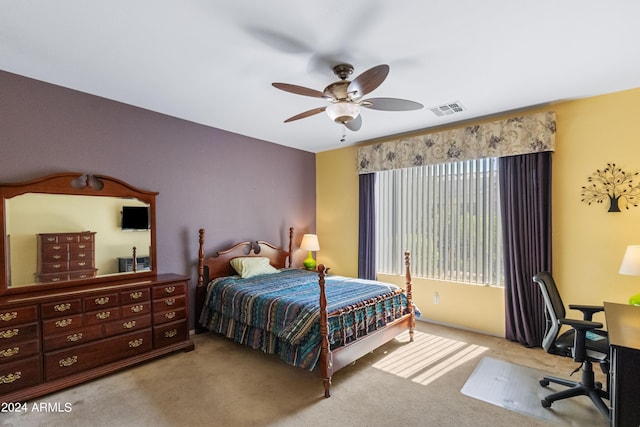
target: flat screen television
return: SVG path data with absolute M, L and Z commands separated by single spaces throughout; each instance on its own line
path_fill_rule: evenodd
M 149 219 L 149 207 L 145 206 L 123 206 L 122 211 L 122 230 L 147 230 L 150 228 Z

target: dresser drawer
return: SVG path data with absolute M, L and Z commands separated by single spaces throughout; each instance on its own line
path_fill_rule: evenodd
M 170 310 L 174 310 L 178 308 L 185 307 L 185 301 L 186 299 L 184 295 L 179 296 L 166 298 L 159 300 L 153 300 L 153 309 L 154 313 Z
M 55 335 L 65 333 L 71 330 L 75 330 L 81 328 L 83 325 L 84 314 L 78 314 L 59 318 L 46 320 L 42 321 L 43 329 L 43 335 L 46 337 L 50 335 Z
M 4 343 L 0 344 L 0 364 L 27 357 L 39 353 L 40 343 L 40 339 L 33 339 L 35 340 L 25 341 L 17 343 L 9 344 Z
M 139 317 L 122 319 L 118 321 L 105 324 L 105 332 L 106 336 L 111 336 L 123 333 L 130 332 L 142 329 L 149 328 L 151 325 L 151 315 L 145 315 Z
M 90 253 L 92 257 L 93 255 L 94 250 L 94 246 L 93 242 L 83 242 L 79 243 L 70 243 L 68 246 L 68 251 L 71 253 Z
M 150 351 L 152 347 L 152 335 L 151 330 L 147 329 L 110 338 L 87 344 L 77 346 L 72 348 L 44 354 L 44 370 L 45 380 L 49 381 L 129 357 Z
M 71 314 L 76 314 L 82 312 L 82 303 L 81 299 L 73 299 L 56 302 L 43 304 L 41 306 L 41 316 L 46 319 L 49 318 L 58 317 Z
M 103 328 L 101 325 L 84 326 L 82 328 L 59 335 L 48 336 L 44 338 L 43 343 L 44 351 L 51 351 L 86 343 L 104 337 Z
M 102 324 L 111 321 L 120 319 L 120 307 L 112 307 L 110 308 L 106 308 L 102 310 L 86 313 L 85 320 L 85 325 Z
M 132 290 L 130 291 L 120 292 L 120 300 L 121 304 L 134 303 L 144 301 L 150 301 L 150 290 L 147 288 L 141 288 L 143 289 Z
M 65 260 L 54 262 L 45 262 L 41 264 L 39 272 L 44 274 L 53 273 L 58 273 L 65 272 L 69 270 L 69 261 Z
M 22 388 L 39 384 L 42 382 L 39 356 L 29 358 L 5 364 L 0 364 L 0 396 Z
M 180 295 L 185 294 L 186 290 L 186 282 L 177 282 L 179 283 L 168 284 L 170 285 L 158 286 L 154 287 L 152 293 L 152 298 L 155 299 L 164 298 L 175 295 Z
M 37 306 L 27 306 L 25 307 L 20 307 L 7 309 L 3 308 L 0 308 L 0 328 L 11 325 L 16 325 L 20 324 L 33 322 L 38 320 L 38 313 Z
M 122 318 L 132 317 L 139 316 L 143 314 L 151 314 L 151 301 L 145 301 L 138 303 L 127 305 L 121 307 L 121 314 Z
M 44 247 L 41 256 L 41 263 L 47 263 L 65 262 L 69 261 L 67 249 L 62 249 L 64 245 L 47 245 L 53 247 L 50 249 Z M 54 246 L 61 249 L 53 249 Z
M 84 306 L 86 311 L 90 311 L 97 310 L 110 307 L 114 307 L 118 305 L 118 293 L 109 293 L 107 294 L 103 294 L 84 298 Z
M 61 273 L 41 274 L 36 276 L 36 281 L 40 283 L 53 283 L 67 281 L 69 280 L 69 276 L 68 272 L 59 272 Z
M 188 329 L 186 320 L 164 324 L 160 326 L 154 326 L 153 330 L 154 348 L 158 348 L 184 341 L 188 339 Z
M 70 271 L 68 275 L 69 280 L 77 280 L 90 278 L 94 278 L 96 275 L 96 269 L 91 269 L 93 270 L 74 271 Z
M 155 325 L 182 320 L 186 318 L 186 308 L 178 308 L 171 310 L 166 311 L 154 312 L 153 317 L 154 326 Z
M 69 264 L 69 269 L 75 271 L 82 270 L 86 270 L 90 271 L 95 268 L 94 267 L 94 260 L 91 258 L 87 258 L 83 259 L 70 259 Z M 72 257 L 70 256 L 70 258 L 74 258 Z
M 39 334 L 38 332 L 39 330 L 37 322 L 32 324 L 22 325 L 5 328 L 0 329 L 0 347 L 10 344 L 28 340 L 38 338 Z

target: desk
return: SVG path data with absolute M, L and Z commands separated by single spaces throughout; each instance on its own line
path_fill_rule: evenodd
M 611 349 L 610 388 L 611 426 L 617 427 L 640 426 L 640 406 L 638 399 L 640 392 L 640 307 L 622 304 L 604 302 L 605 314 Z

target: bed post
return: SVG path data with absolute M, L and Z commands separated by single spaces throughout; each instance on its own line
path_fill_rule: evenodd
M 289 247 L 288 264 L 288 268 L 291 268 L 292 264 L 292 258 L 293 254 L 292 249 L 293 236 L 294 232 L 294 227 L 290 227 L 289 230 Z
M 410 342 L 414 342 L 415 315 L 412 300 L 412 289 L 410 269 L 410 252 L 406 250 L 404 254 L 405 260 L 405 280 L 406 288 L 407 308 L 409 312 L 411 317 L 409 330 Z
M 333 365 L 331 352 L 329 347 L 328 330 L 328 319 L 327 302 L 325 290 L 325 274 L 328 270 L 322 263 L 318 267 L 320 294 L 320 329 L 321 341 L 320 364 L 320 369 L 324 387 L 324 397 L 327 398 L 331 396 L 330 392 L 332 372 Z
M 204 282 L 204 240 L 205 230 L 200 228 L 199 233 L 199 240 L 198 263 L 198 281 L 196 289 L 195 316 L 195 332 L 200 333 L 205 332 L 206 328 L 200 325 L 199 317 L 203 307 L 206 294 L 206 290 Z

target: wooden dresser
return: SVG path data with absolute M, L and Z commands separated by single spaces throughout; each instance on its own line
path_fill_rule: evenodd
M 36 282 L 48 283 L 81 279 L 92 278 L 96 275 L 94 250 L 95 232 L 86 231 L 74 233 L 50 233 L 37 235 L 37 265 Z
M 191 350 L 195 347 L 189 337 L 188 318 L 188 277 L 172 274 L 165 274 L 139 280 L 126 280 L 109 283 L 103 286 L 84 286 L 61 290 L 44 296 L 38 293 L 0 298 L 0 401 L 5 402 L 20 402 L 98 377 L 134 364 L 178 350 Z

